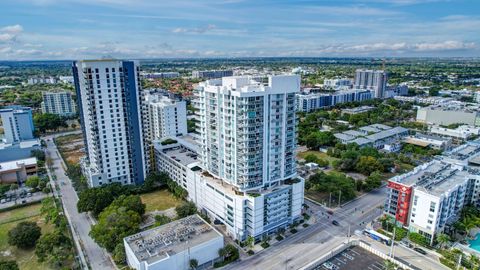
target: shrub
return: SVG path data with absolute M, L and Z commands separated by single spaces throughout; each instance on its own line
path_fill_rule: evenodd
M 255 252 L 252 250 L 248 250 L 247 253 L 249 255 L 254 255 Z
M 275 239 L 278 241 L 280 241 L 284 239 L 284 237 L 280 235 L 277 235 Z
M 261 247 L 265 249 L 269 247 L 271 245 L 267 242 L 262 242 L 261 245 Z
M 293 234 L 297 233 L 297 230 L 294 228 L 289 231 Z
M 301 226 L 303 226 L 305 228 L 309 226 L 309 224 L 305 223 Z

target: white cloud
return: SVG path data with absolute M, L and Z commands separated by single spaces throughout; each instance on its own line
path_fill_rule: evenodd
M 18 36 L 22 33 L 23 29 L 23 27 L 22 26 L 17 24 L 18 25 L 13 25 L 1 27 L 0 30 L 0 42 L 2 43 L 15 41 Z
M 171 32 L 174 33 L 192 33 L 201 34 L 217 29 L 217 26 L 213 24 L 210 24 L 204 27 L 192 28 L 181 28 L 181 27 L 173 29 Z

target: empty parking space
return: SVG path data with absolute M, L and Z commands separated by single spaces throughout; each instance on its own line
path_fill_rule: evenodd
M 321 265 L 318 269 L 327 270 L 347 270 L 351 269 L 380 270 L 384 269 L 383 259 L 361 248 L 361 247 L 356 246 L 347 249 L 340 253 Z

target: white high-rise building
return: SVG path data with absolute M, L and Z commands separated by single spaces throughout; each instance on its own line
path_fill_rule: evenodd
M 354 89 L 365 89 L 372 90 L 375 98 L 383 98 L 386 90 L 387 82 L 387 73 L 383 70 L 373 70 L 357 69 L 356 72 L 354 82 Z
M 84 134 L 86 149 L 86 157 L 82 162 L 82 169 L 92 187 L 115 182 L 126 184 L 142 184 L 149 169 L 149 161 L 145 157 L 145 138 L 143 132 L 143 100 L 139 76 L 139 68 L 137 62 L 116 60 L 86 60 L 73 62 L 73 72 L 82 128 Z
M 268 76 L 268 85 L 258 82 L 249 77 L 225 77 L 221 80 L 210 80 L 199 85 L 199 100 L 198 105 L 200 117 L 201 155 L 203 165 L 213 176 L 217 177 L 243 191 L 259 189 L 275 185 L 296 175 L 296 167 L 294 150 L 296 146 L 295 93 L 299 91 L 300 85 L 300 77 L 296 75 Z
M 58 92 L 42 92 L 43 101 L 41 104 L 42 112 L 45 113 L 55 114 L 63 116 L 70 116 L 75 115 L 76 112 L 75 103 L 72 97 L 72 93 L 68 91 L 62 91 Z
M 12 106 L 4 109 L 0 109 L 0 117 L 3 123 L 4 135 L 3 142 L 8 143 L 20 143 L 21 141 L 30 140 L 34 138 L 34 127 L 31 108 L 27 107 L 17 106 Z
M 145 102 L 148 112 L 148 120 L 147 129 L 149 136 L 148 136 L 150 140 L 160 139 L 166 137 L 174 137 L 188 134 L 187 133 L 187 126 L 186 105 L 185 101 L 171 99 L 160 94 L 151 94 L 145 96 Z

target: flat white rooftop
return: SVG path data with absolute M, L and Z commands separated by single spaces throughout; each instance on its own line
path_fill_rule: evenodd
M 125 242 L 132 250 L 139 261 L 145 261 L 149 264 L 162 260 L 188 249 L 194 247 L 211 240 L 223 236 L 210 225 L 207 223 L 196 214 L 195 214 L 146 231 L 141 232 L 124 238 Z
M 0 163 L 0 172 L 5 172 L 18 169 L 21 168 L 22 165 L 28 166 L 37 164 L 37 159 L 34 157 L 31 158 L 23 159 L 5 162 Z

